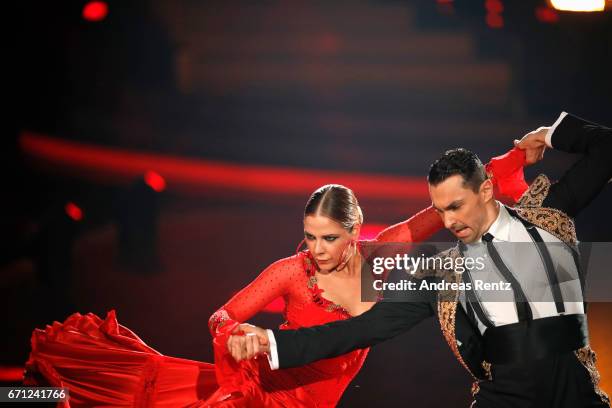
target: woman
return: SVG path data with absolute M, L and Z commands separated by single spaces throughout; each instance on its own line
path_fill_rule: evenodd
M 143 406 L 221 406 L 226 407 L 259 406 L 335 406 L 347 386 L 360 369 L 368 353 L 367 349 L 354 351 L 342 356 L 291 369 L 271 371 L 265 358 L 235 363 L 226 346 L 227 337 L 239 323 L 247 320 L 281 295 L 286 303 L 284 329 L 317 325 L 358 315 L 369 309 L 373 304 L 360 302 L 360 258 L 358 238 L 363 216 L 356 198 L 350 189 L 337 185 L 326 185 L 314 192 L 307 203 L 304 214 L 304 236 L 308 249 L 276 262 L 266 269 L 251 283 L 210 317 L 209 327 L 214 338 L 215 365 L 164 356 L 147 346 L 135 334 L 117 323 L 113 312 L 103 321 L 93 315 L 72 315 L 64 324 L 56 323 L 45 330 L 35 330 L 32 337 L 32 352 L 26 367 L 26 383 L 30 385 L 46 384 L 69 387 L 72 406 L 82 405 Z M 514 149 L 505 155 L 494 159 L 486 166 L 500 192 L 516 201 L 527 187 L 522 170 L 525 163 L 525 152 Z M 377 242 L 415 242 L 424 240 L 443 227 L 440 218 L 430 206 L 408 220 L 386 229 L 377 236 Z

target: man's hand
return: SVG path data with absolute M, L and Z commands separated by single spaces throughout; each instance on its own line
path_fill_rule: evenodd
M 528 133 L 520 140 L 514 140 L 514 145 L 519 148 L 525 150 L 526 156 L 526 162 L 528 166 L 542 160 L 546 148 L 545 137 L 550 127 L 540 127 L 538 129 Z
M 234 359 L 238 362 L 242 360 L 250 359 L 260 354 L 269 353 L 270 349 L 268 336 L 266 330 L 249 324 L 241 324 L 235 328 L 228 340 L 227 345 L 229 351 Z

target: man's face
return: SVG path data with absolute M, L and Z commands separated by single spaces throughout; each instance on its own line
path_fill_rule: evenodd
M 492 190 L 492 185 L 490 180 L 485 180 L 481 185 L 478 192 L 474 192 L 468 185 L 464 185 L 464 181 L 462 175 L 454 175 L 435 186 L 429 184 L 429 191 L 433 206 L 441 217 L 444 223 L 445 227 L 459 239 L 465 243 L 471 243 L 479 239 L 485 231 L 482 230 L 486 226 L 487 214 L 485 205 L 493 199 Z

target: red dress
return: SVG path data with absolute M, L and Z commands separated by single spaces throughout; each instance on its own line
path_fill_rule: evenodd
M 113 310 L 104 321 L 92 314 L 84 315 L 74 314 L 63 323 L 56 322 L 44 330 L 36 329 L 32 336 L 32 351 L 26 366 L 25 383 L 29 385 L 49 384 L 69 388 L 70 401 L 63 406 L 120 406 L 143 407 L 157 406 L 282 407 L 332 407 L 337 404 L 345 389 L 361 368 L 369 349 L 357 350 L 338 357 L 318 361 L 302 367 L 271 371 L 266 357 L 236 363 L 226 349 L 227 336 L 239 322 L 246 321 L 279 296 L 285 300 L 284 316 L 286 321 L 280 328 L 291 329 L 318 325 L 352 317 L 345 309 L 323 298 L 315 277 L 315 264 L 307 250 L 278 261 L 266 269 L 251 283 L 211 316 L 209 326 L 214 339 L 215 364 L 164 356 L 148 346 L 130 330 L 118 324 Z M 498 193 L 515 202 L 528 187 L 523 178 L 524 152 L 515 149 L 494 159 L 487 165 L 487 172 L 493 177 Z M 383 230 L 375 240 L 381 242 L 416 242 L 425 240 L 443 227 L 440 218 L 430 206 L 408 220 Z

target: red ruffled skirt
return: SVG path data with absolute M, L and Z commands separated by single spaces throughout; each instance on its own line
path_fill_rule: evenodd
M 25 385 L 45 385 L 69 388 L 70 401 L 57 405 L 62 407 L 93 406 L 134 407 L 184 407 L 209 397 L 218 387 L 215 377 L 215 364 L 165 356 L 148 346 L 134 333 L 117 322 L 115 311 L 110 311 L 104 321 L 94 314 L 81 315 L 76 312 L 63 323 L 56 322 L 44 330 L 35 329 L 31 341 L 32 350 L 26 366 Z
M 72 315 L 63 323 L 55 322 L 44 330 L 36 329 L 33 333 L 31 341 L 32 350 L 26 365 L 25 384 L 31 386 L 43 386 L 66 387 L 69 391 L 69 401 L 57 405 L 62 408 L 89 407 L 221 407 L 225 408 L 250 407 L 313 407 L 318 405 L 289 372 L 271 371 L 266 358 L 262 358 L 236 363 L 228 352 L 226 346 L 227 337 L 237 323 L 228 324 L 214 340 L 215 364 L 165 356 L 148 346 L 132 331 L 118 323 L 115 312 L 111 311 L 104 320 L 91 313 L 84 315 L 77 313 Z

